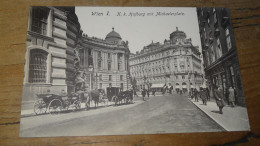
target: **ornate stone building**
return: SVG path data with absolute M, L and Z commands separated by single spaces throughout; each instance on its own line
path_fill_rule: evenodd
M 80 64 L 81 68 L 87 72 L 86 80 L 86 84 L 92 89 L 96 88 L 105 90 L 110 85 L 113 87 L 119 87 L 123 90 L 127 90 L 129 88 L 128 84 L 128 75 L 129 69 L 128 64 L 129 56 L 130 52 L 128 46 L 128 41 L 123 41 L 120 35 L 112 27 L 112 31 L 106 35 L 105 39 L 102 39 L 94 37 L 90 37 L 84 34 L 83 34 L 79 42 L 79 48 Z M 91 80 L 90 77 L 90 73 L 88 70 L 89 65 L 93 65 L 94 70 L 91 74 Z M 89 85 L 90 83 L 91 81 L 91 85 Z
M 161 89 L 164 84 L 170 85 L 169 84 L 173 85 L 175 90 L 181 90 L 188 91 L 192 88 L 198 87 L 202 85 L 203 81 L 203 75 L 201 71 L 201 60 L 200 56 L 201 54 L 197 46 L 193 46 L 190 38 L 186 38 L 186 34 L 176 28 L 176 31 L 170 34 L 170 39 L 168 40 L 165 39 L 164 43 L 162 44 L 158 42 L 149 44 L 149 45 L 144 47 L 140 52 L 136 52 L 136 54 L 131 54 L 129 61 L 130 69 L 130 73 L 131 77 L 137 81 L 137 85 L 139 89 L 145 85 L 149 85 L 153 88 Z
M 74 7 L 30 7 L 29 14 L 29 18 L 28 25 L 26 46 L 25 65 L 24 72 L 23 101 L 35 100 L 35 94 L 46 93 L 48 89 L 53 93 L 60 93 L 62 89 L 65 91 L 69 91 L 73 90 L 74 74 L 74 60 L 75 56 L 73 51 L 76 45 L 80 28 L 77 16 L 76 16 Z
M 216 85 L 220 86 L 224 88 L 223 93 L 227 100 L 228 93 L 227 95 L 227 89 L 231 86 L 235 89 L 237 94 L 236 99 L 236 103 L 241 105 L 245 105 L 244 95 L 242 86 L 241 81 L 239 65 L 234 36 L 233 30 L 230 18 L 230 13 L 229 9 L 223 8 L 197 8 L 197 12 L 199 24 L 201 40 L 202 46 L 205 71 L 208 86 L 210 87 L 212 94 L 212 86 Z

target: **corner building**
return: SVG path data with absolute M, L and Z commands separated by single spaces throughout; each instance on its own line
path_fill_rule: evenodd
M 136 52 L 136 54 L 132 54 L 129 60 L 130 66 L 130 74 L 137 82 L 138 89 L 149 84 L 152 88 L 157 88 L 159 92 L 164 84 L 171 84 L 175 90 L 190 91 L 191 88 L 197 88 L 203 84 L 203 75 L 201 69 L 201 61 L 200 54 L 198 47 L 192 45 L 192 41 L 190 38 L 186 38 L 186 34 L 176 28 L 176 31 L 170 34 L 170 39 L 168 40 L 165 39 L 164 43 L 162 44 L 158 42 L 149 44 L 149 45 L 144 47 L 140 52 Z
M 239 66 L 238 58 L 236 48 L 234 35 L 230 17 L 230 13 L 229 9 L 223 8 L 197 8 L 197 12 L 199 24 L 200 34 L 202 46 L 203 58 L 204 62 L 205 74 L 207 81 L 207 85 L 211 91 L 211 96 L 213 93 L 213 88 L 214 84 L 223 88 L 223 94 L 227 102 L 228 100 L 228 95 L 227 91 L 230 86 L 234 88 L 236 92 L 235 102 L 240 105 L 245 106 L 245 100 L 242 85 Z
M 23 101 L 27 101 L 36 100 L 35 95 L 41 93 L 46 93 L 48 89 L 53 93 L 60 93 L 62 90 L 67 91 L 72 90 L 72 86 L 74 80 L 72 71 L 74 70 L 73 64 L 75 55 L 72 48 L 75 47 L 78 38 L 77 35 L 79 33 L 80 27 L 77 16 L 76 16 L 74 7 L 30 7 L 29 14 L 27 34 L 26 49 L 25 60 L 23 90 Z

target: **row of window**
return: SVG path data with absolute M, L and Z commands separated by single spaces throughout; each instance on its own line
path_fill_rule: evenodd
M 130 65 L 139 63 L 146 62 L 152 60 L 161 58 L 167 56 L 171 55 L 171 51 L 168 51 L 160 53 L 153 55 L 149 55 L 151 56 L 141 58 L 131 61 L 130 60 Z M 185 52 L 182 54 L 187 54 L 188 52 L 188 50 L 182 52 Z M 176 51 L 176 49 L 172 51 L 172 53 L 173 55 Z
M 124 89 L 124 83 L 120 83 L 120 87 L 123 92 Z M 102 89 L 103 88 L 103 84 L 101 83 L 99 83 L 99 89 Z M 110 84 L 109 82 L 109 87 L 113 87 L 111 82 Z
M 99 75 L 99 80 L 102 81 L 103 81 L 102 74 Z M 112 75 L 109 75 L 108 81 L 112 81 Z M 125 76 L 121 75 L 120 76 L 120 81 L 123 81 L 123 77 Z
M 118 70 L 122 70 L 124 69 L 123 66 L 123 55 L 122 53 L 118 53 L 117 60 L 118 60 L 117 67 Z M 98 68 L 99 70 L 102 69 L 102 62 L 105 60 L 103 60 L 101 55 L 101 51 L 98 51 L 98 59 L 97 57 Z M 108 71 L 111 71 L 112 68 L 111 55 L 112 54 L 108 53 L 108 60 L 107 62 L 106 60 L 107 64 Z

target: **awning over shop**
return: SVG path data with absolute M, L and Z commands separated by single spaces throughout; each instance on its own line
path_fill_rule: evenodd
M 178 85 L 174 88 L 179 88 L 179 85 Z
M 187 88 L 186 85 L 182 85 L 182 88 Z
M 151 88 L 163 88 L 164 84 L 163 83 L 161 84 L 152 84 Z

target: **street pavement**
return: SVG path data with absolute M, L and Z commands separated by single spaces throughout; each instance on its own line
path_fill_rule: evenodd
M 135 97 L 135 103 L 126 105 L 102 107 L 95 109 L 93 108 L 88 111 L 84 111 L 64 113 L 57 115 L 45 115 L 26 117 L 21 118 L 20 136 L 25 137 L 38 137 L 61 136 L 79 136 L 102 135 L 146 134 L 159 133 L 172 133 L 195 132 L 207 132 L 226 131 L 224 129 L 196 106 L 185 96 L 182 96 L 177 94 L 161 96 L 151 96 L 144 101 L 141 100 L 141 97 Z
M 250 129 L 249 121 L 246 107 L 237 106 L 233 107 L 229 106 L 228 105 L 223 108 L 223 114 L 221 114 L 219 113 L 219 109 L 214 99 L 211 98 L 211 101 L 207 101 L 207 105 L 203 105 L 201 99 L 199 102 L 195 102 L 195 100 L 190 98 L 189 98 L 191 102 L 192 102 L 199 108 L 215 121 L 225 129 L 225 130 L 230 131 L 249 131 Z

